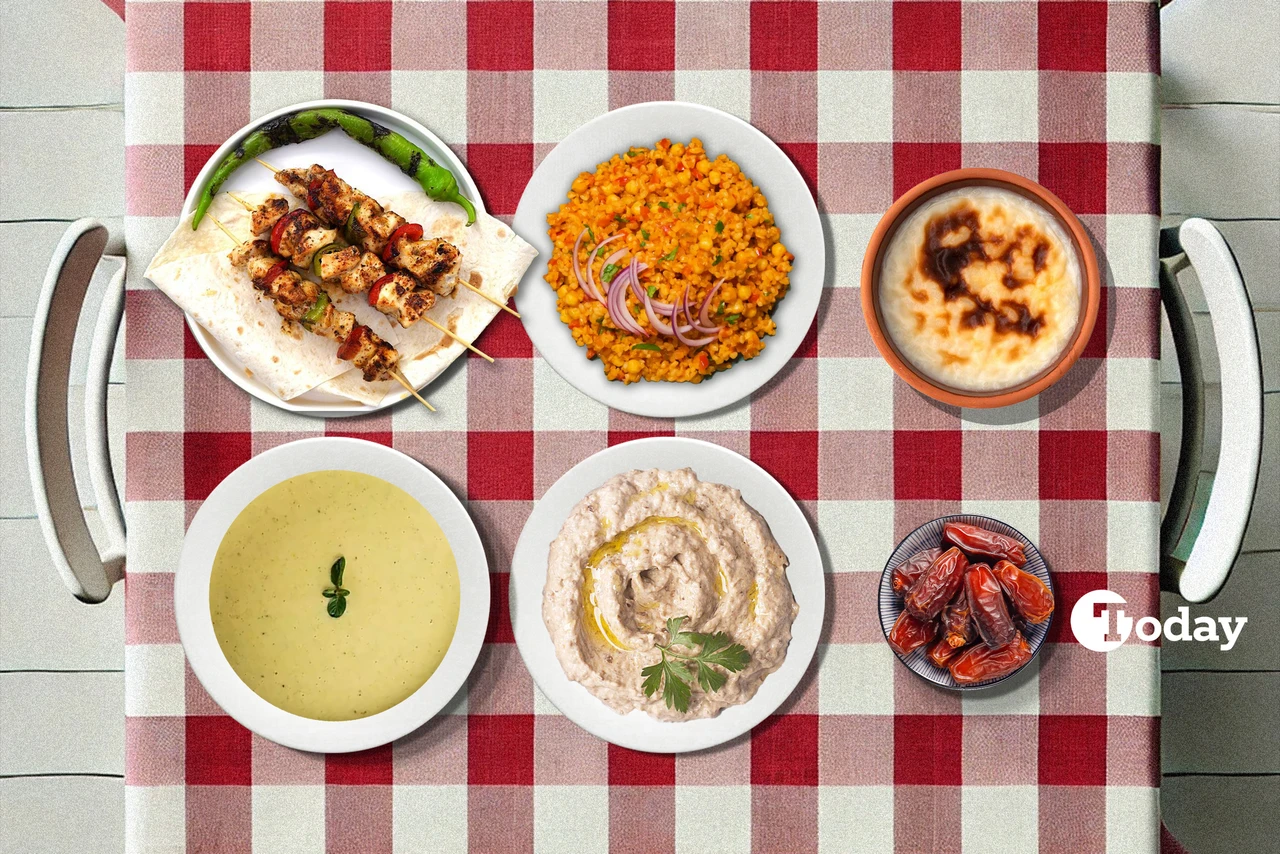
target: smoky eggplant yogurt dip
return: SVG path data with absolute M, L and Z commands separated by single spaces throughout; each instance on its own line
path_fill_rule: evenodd
M 662 721 L 679 721 L 716 716 L 725 707 L 746 703 L 785 660 L 798 607 L 785 574 L 788 561 L 761 515 L 743 500 L 737 488 L 702 481 L 688 468 L 675 471 L 635 470 L 613 477 L 577 504 L 550 547 L 542 613 L 564 673 L 620 714 L 639 709 Z

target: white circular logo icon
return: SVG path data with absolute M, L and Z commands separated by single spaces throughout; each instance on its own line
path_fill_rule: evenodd
M 1127 604 L 1125 598 L 1116 592 L 1104 588 L 1085 593 L 1074 605 L 1071 615 L 1071 628 L 1078 642 L 1087 649 L 1098 652 L 1107 652 L 1120 646 L 1128 636 L 1132 628 L 1132 619 L 1121 610 L 1117 613 L 1114 631 L 1111 622 L 1112 609 L 1107 606 Z M 1113 634 L 1116 639 L 1107 639 L 1108 634 Z

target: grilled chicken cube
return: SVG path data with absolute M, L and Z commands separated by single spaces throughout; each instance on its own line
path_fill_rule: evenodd
M 355 325 L 355 316 L 350 312 L 338 310 L 330 303 L 325 306 L 321 315 L 310 327 L 312 332 L 332 339 L 342 344 L 350 334 Z
M 359 247 L 349 246 L 342 249 L 330 252 L 322 256 L 319 262 L 319 277 L 324 281 L 338 281 L 347 273 L 355 269 L 360 264 L 362 253 Z
M 228 256 L 234 266 L 241 267 L 246 266 L 250 260 L 266 255 L 272 256 L 269 244 L 263 240 L 255 240 L 241 243 L 231 250 Z
M 310 212 L 300 211 L 291 218 L 285 225 L 279 241 L 280 254 L 290 259 L 294 265 L 305 268 L 309 267 L 313 256 L 316 251 L 336 241 L 337 234 L 334 229 L 324 228 Z
M 393 379 L 393 373 L 398 363 L 399 353 L 365 325 L 354 327 L 340 348 L 337 355 L 341 359 L 350 361 L 362 370 L 364 379 L 369 382 Z
M 259 240 L 237 246 L 230 254 L 233 265 L 246 267 L 254 288 L 269 296 L 274 302 L 277 312 L 286 319 L 295 321 L 300 319 L 318 299 L 319 286 L 286 268 L 267 280 L 272 270 L 283 263 L 284 259 L 272 253 L 266 241 Z
M 402 327 L 407 327 L 418 320 L 434 305 L 435 295 L 429 291 L 424 291 L 417 288 L 417 282 L 411 277 L 399 271 L 384 278 L 370 294 L 370 303 L 381 312 L 396 319 Z
M 291 194 L 300 199 L 306 200 L 308 187 L 312 176 L 307 169 L 296 168 L 279 170 L 275 173 L 275 180 L 283 185 Z
M 251 212 L 251 230 L 254 235 L 270 231 L 279 219 L 289 211 L 289 202 L 282 197 L 271 196 Z
M 438 238 L 411 241 L 401 238 L 393 249 L 392 264 L 406 270 L 419 280 L 425 287 L 442 296 L 451 295 L 457 286 L 457 271 L 459 259 L 459 251 L 453 244 Z
M 381 261 L 373 253 L 365 252 L 360 256 L 357 266 L 341 276 L 337 281 L 338 285 L 345 291 L 349 293 L 361 293 L 369 290 L 377 280 L 385 276 L 385 269 Z

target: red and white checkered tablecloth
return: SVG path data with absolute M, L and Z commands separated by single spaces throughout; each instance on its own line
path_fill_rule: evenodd
M 1065 628 L 1073 601 L 1095 587 L 1120 591 L 1134 616 L 1158 613 L 1157 5 L 1153 2 L 684 2 L 462 2 L 129 2 L 127 8 L 128 329 L 126 760 L 127 839 L 129 851 L 245 852 L 660 851 L 1006 852 L 1150 854 L 1158 849 L 1158 647 L 1132 641 L 1107 655 L 1083 650 Z M 253 402 L 216 371 L 185 331 L 181 313 L 139 274 L 176 221 L 187 185 L 217 145 L 256 115 L 314 97 L 353 97 L 391 106 L 420 119 L 465 159 L 494 215 L 510 217 L 536 162 L 576 126 L 610 109 L 638 100 L 683 99 L 712 104 L 750 120 L 788 151 L 817 193 L 832 261 L 817 325 L 788 368 L 747 403 L 702 419 L 650 420 L 612 412 L 574 391 L 537 356 L 517 320 L 500 314 L 479 342 L 498 362 L 461 360 L 430 388 L 436 416 L 413 404 L 370 418 L 321 422 Z M 535 689 L 514 647 L 506 597 L 512 547 L 534 501 L 563 471 L 596 450 L 637 436 L 672 433 L 706 438 L 746 454 L 772 472 L 802 504 L 826 549 L 829 617 L 816 660 L 793 699 L 752 733 L 718 749 L 678 757 L 638 754 L 597 740 L 566 720 Z M 301 754 L 249 734 L 211 702 L 185 663 L 172 614 L 172 580 L 185 524 L 216 483 L 257 451 L 320 432 L 383 441 L 425 462 L 465 498 L 486 543 L 494 577 L 488 642 L 467 687 L 436 720 L 393 745 L 348 757 Z M 899 381 L 877 354 L 863 323 L 857 290 L 862 254 L 873 225 L 898 194 L 929 175 L 960 166 L 999 166 L 1040 180 L 1078 213 L 1097 245 L 1107 284 L 1096 333 L 1075 369 L 1040 398 L 994 413 L 934 405 Z M 1061 603 L 1050 641 L 1027 677 L 978 695 L 934 690 L 895 661 L 875 620 L 875 584 L 897 540 L 924 520 L 959 511 L 999 516 L 1037 541 L 1054 570 Z

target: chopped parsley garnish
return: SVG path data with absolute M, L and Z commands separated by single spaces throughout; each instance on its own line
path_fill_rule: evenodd
M 676 256 L 677 248 L 673 247 L 671 251 L 665 255 L 659 260 L 668 261 L 673 260 Z
M 647 230 L 642 229 L 640 233 L 643 240 L 647 241 L 650 236 Z
M 681 202 L 678 206 L 678 212 L 682 212 L 686 207 L 686 203 Z
M 712 266 L 716 266 L 720 264 L 723 260 L 721 255 L 717 254 L 713 262 Z
M 631 349 L 636 350 L 642 350 L 660 352 L 661 348 L 656 344 L 649 342 L 643 342 L 633 345 Z
M 666 201 L 661 201 L 658 203 L 659 207 L 670 210 L 669 209 L 669 203 Z
M 727 323 L 731 324 L 736 324 L 740 320 L 741 314 L 730 314 L 725 318 Z
M 628 220 L 620 214 L 615 214 L 614 220 L 620 224 L 625 226 L 627 224 Z
M 648 294 L 651 298 L 655 296 L 657 292 L 657 287 L 653 285 L 649 285 L 651 286 L 647 286 L 646 290 Z
M 620 268 L 614 264 L 607 264 L 602 268 L 601 275 L 602 282 L 610 283 L 617 274 Z
M 700 688 L 706 693 L 717 692 L 727 683 L 727 675 L 713 668 L 719 667 L 728 672 L 742 671 L 751 660 L 751 655 L 741 644 L 733 643 L 725 632 L 710 634 L 680 630 L 687 617 L 677 617 L 667 620 L 668 643 L 655 645 L 661 654 L 660 661 L 641 669 L 642 689 L 647 696 L 652 696 L 661 689 L 666 706 L 681 712 L 687 712 L 691 696 L 691 685 L 695 678 Z M 688 649 L 691 653 L 681 653 L 674 650 L 676 646 Z M 691 651 L 700 646 L 697 652 Z
M 718 234 L 722 233 L 724 229 L 724 223 L 721 221 L 717 221 L 715 225 L 715 232 Z

